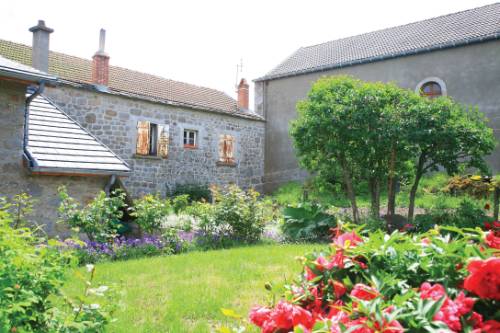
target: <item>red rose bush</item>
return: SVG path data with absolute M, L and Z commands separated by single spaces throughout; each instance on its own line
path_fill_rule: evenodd
M 250 311 L 249 320 L 264 333 L 285 333 L 290 332 L 313 333 L 377 333 L 428 332 L 443 333 L 447 332 L 500 333 L 500 258 L 498 250 L 498 240 L 480 230 L 448 228 L 434 229 L 422 235 L 411 235 L 397 231 L 389 235 L 381 231 L 362 236 L 364 230 L 359 229 L 346 232 L 337 231 L 328 250 L 310 254 L 302 258 L 303 272 L 293 283 L 286 285 L 286 292 L 278 302 L 269 306 L 256 306 Z

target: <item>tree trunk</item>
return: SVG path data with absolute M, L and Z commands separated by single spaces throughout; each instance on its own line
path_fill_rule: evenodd
M 369 182 L 369 188 L 371 196 L 371 216 L 374 218 L 380 218 L 380 184 L 379 180 L 375 177 L 370 177 Z
M 387 221 L 388 225 L 391 225 L 393 221 L 393 217 L 395 213 L 396 186 L 395 174 L 396 152 L 394 146 L 391 151 L 391 154 L 389 166 L 388 189 L 387 217 Z
M 351 202 L 351 206 L 353 215 L 353 220 L 355 223 L 359 223 L 359 213 L 356 201 L 355 193 L 352 181 L 352 176 L 347 163 L 346 159 L 342 157 L 343 158 L 340 158 L 343 179 L 348 197 Z
M 496 187 L 494 193 L 494 208 L 493 212 L 494 216 L 494 220 L 497 221 L 499 220 L 499 210 L 500 192 L 500 187 Z
M 425 158 L 424 154 L 423 153 L 419 156 L 419 160 L 415 171 L 415 177 L 414 182 L 410 191 L 409 199 L 408 214 L 408 222 L 410 223 L 413 221 L 414 217 L 414 210 L 415 206 L 416 194 L 418 189 L 419 183 L 423 174 L 423 170 Z

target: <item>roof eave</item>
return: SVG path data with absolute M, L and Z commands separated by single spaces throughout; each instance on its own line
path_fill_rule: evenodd
M 0 67 L 0 77 L 5 77 L 11 79 L 15 79 L 24 81 L 35 82 L 39 82 L 43 81 L 49 83 L 55 84 L 57 82 L 57 78 L 54 76 L 35 73 L 16 69 L 7 67 Z
M 117 170 L 107 170 L 89 169 L 67 168 L 45 167 L 33 166 L 28 168 L 32 174 L 49 175 L 57 175 L 80 176 L 108 176 L 112 175 L 119 176 L 128 176 L 130 173 L 130 169 L 129 171 Z
M 335 69 L 385 60 L 407 56 L 421 54 L 446 49 L 454 48 L 474 44 L 486 42 L 500 39 L 500 31 L 497 33 L 485 36 L 480 36 L 472 39 L 468 39 L 460 41 L 434 45 L 430 47 L 416 49 L 409 51 L 395 53 L 386 55 L 367 58 L 346 62 L 335 64 L 320 66 L 297 71 L 277 74 L 273 75 L 266 75 L 253 80 L 253 82 L 260 82 L 267 81 L 289 77 Z

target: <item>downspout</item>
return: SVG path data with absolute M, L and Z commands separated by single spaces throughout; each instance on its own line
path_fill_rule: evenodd
M 37 166 L 36 161 L 27 148 L 29 139 L 28 135 L 29 131 L 29 108 L 30 104 L 34 98 L 43 93 L 45 86 L 45 81 L 41 80 L 39 84 L 38 88 L 36 88 L 34 92 L 27 98 L 25 103 L 24 122 L 23 145 L 23 151 L 28 160 L 30 169 Z
M 105 187 L 105 189 L 104 189 L 107 196 L 109 197 L 111 192 L 111 188 L 115 183 L 117 178 L 115 174 L 114 174 L 110 177 L 109 181 Z

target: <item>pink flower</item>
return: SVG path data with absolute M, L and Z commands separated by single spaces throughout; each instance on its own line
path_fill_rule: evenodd
M 420 294 L 422 299 L 426 299 L 430 298 L 434 300 L 438 300 L 447 294 L 443 286 L 439 284 L 435 284 L 434 286 L 427 282 L 426 282 L 421 285 L 420 290 Z
M 334 244 L 341 248 L 355 247 L 358 244 L 363 242 L 363 240 L 353 231 L 349 233 L 347 233 L 341 234 L 334 238 Z

